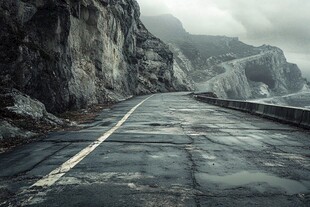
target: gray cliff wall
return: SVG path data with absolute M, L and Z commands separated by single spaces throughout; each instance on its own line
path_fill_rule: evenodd
M 203 92 L 207 91 L 216 93 L 220 98 L 249 99 L 262 98 L 283 95 L 300 91 L 305 85 L 300 69 L 296 65 L 287 62 L 282 50 L 276 47 L 264 45 L 259 47 L 248 45 L 242 42 L 237 38 L 233 37 L 202 35 L 192 35 L 186 32 L 181 23 L 178 19 L 170 15 L 163 15 L 159 16 L 142 17 L 143 22 L 150 31 L 168 44 L 173 52 L 175 61 L 175 71 L 183 71 L 183 77 L 186 77 L 187 82 L 193 83 L 196 90 Z
M 24 0 L 0 0 L 0 78 L 0 88 L 14 88 L 42 102 L 50 112 L 60 112 L 74 108 L 79 108 L 92 104 L 120 100 L 133 95 L 189 89 L 187 85 L 182 85 L 173 71 L 173 55 L 165 44 L 148 32 L 139 19 L 140 13 L 138 3 L 134 0 Z
M 304 87 L 305 83 L 302 77 L 301 72 L 296 65 L 287 62 L 283 53 L 279 48 L 268 46 L 262 46 L 260 54 L 230 61 L 216 65 L 225 72 L 205 82 L 198 83 L 198 88 L 203 91 L 203 90 L 207 89 L 216 93 L 220 98 L 241 99 L 247 99 L 262 98 L 283 95 L 300 91 Z

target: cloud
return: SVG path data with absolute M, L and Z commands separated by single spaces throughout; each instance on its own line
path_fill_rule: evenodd
M 213 1 L 209 0 L 168 0 L 138 0 L 139 4 L 140 3 L 142 15 L 150 16 L 162 14 L 169 13 L 175 16 L 181 20 L 186 30 L 194 34 L 227 34 L 233 36 L 235 36 L 240 33 L 233 32 L 235 31 L 244 31 L 243 25 L 242 25 L 237 21 L 226 11 L 219 8 L 217 4 Z M 233 28 L 239 28 L 236 30 Z
M 251 0 L 247 0 L 246 5 L 244 0 L 235 0 L 233 5 L 231 2 L 228 8 L 233 17 L 246 28 L 246 33 L 240 34 L 245 39 L 256 42 L 268 41 L 283 45 L 288 50 L 296 52 L 300 51 L 310 53 L 310 28 L 308 25 L 310 21 L 310 15 L 308 15 L 310 7 L 310 1 L 306 0 L 261 0 L 257 6 L 257 1 Z M 241 5 L 243 6 L 236 6 Z
M 222 35 L 231 36 L 238 36 L 243 41 L 247 43 L 256 45 L 267 44 L 278 46 L 287 53 L 303 54 L 310 55 L 310 17 L 309 13 L 310 9 L 310 0 L 216 0 L 137 0 L 141 7 L 142 15 L 150 16 L 169 13 L 175 16 L 181 20 L 186 30 L 191 33 L 196 34 Z M 310 71 L 310 60 L 307 65 L 304 61 L 302 66 Z
M 143 0 L 137 0 L 140 6 L 140 8 L 142 15 L 151 16 L 159 15 L 162 14 L 171 13 L 171 11 L 167 7 L 165 3 L 165 1 Z

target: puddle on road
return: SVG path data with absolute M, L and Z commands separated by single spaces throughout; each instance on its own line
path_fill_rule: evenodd
M 154 130 L 154 127 L 150 127 L 150 128 L 147 127 L 138 129 L 134 128 L 127 127 L 123 127 L 121 132 L 123 133 L 140 134 L 147 134 L 164 135 L 184 135 L 182 128 L 178 127 L 161 127 L 155 129 L 157 130 Z
M 210 160 L 214 160 L 217 158 L 215 156 L 206 154 L 202 154 L 202 157 L 205 159 Z
M 110 182 L 116 183 L 117 182 L 123 183 L 125 181 L 132 181 L 144 179 L 153 179 L 154 177 L 150 175 L 146 175 L 139 172 L 130 172 L 126 173 L 120 172 L 105 172 L 101 173 L 89 172 L 86 173 L 84 172 L 82 173 L 78 173 L 73 176 L 66 176 L 61 178 L 61 179 L 55 184 L 59 186 L 64 185 L 84 185 L 93 184 L 95 183 L 100 184 Z
M 282 178 L 281 178 L 263 173 L 253 173 L 245 171 L 234 174 L 225 176 L 220 176 L 204 174 L 201 174 L 201 178 L 214 182 L 219 183 L 221 183 L 233 186 L 240 186 L 249 184 L 254 183 L 266 183 L 273 187 L 277 188 L 281 188 L 285 190 L 287 194 L 291 195 L 300 193 L 309 192 L 309 189 L 300 182 L 293 180 Z M 262 191 L 266 191 L 268 189 L 266 189 Z
M 275 163 L 268 162 L 264 163 L 264 166 L 271 167 L 282 167 L 285 165 L 282 163 Z
M 212 112 L 215 110 L 209 109 L 194 108 L 185 108 L 181 109 L 181 108 L 178 109 L 174 108 L 169 109 L 172 111 L 187 112 L 196 112 L 196 111 L 200 113 L 203 111 Z
M 176 123 L 178 122 L 174 123 L 148 123 L 143 125 L 148 125 L 154 127 L 173 127 L 180 124 L 181 123 Z
M 163 153 L 159 154 L 155 155 L 156 154 L 152 155 L 148 155 L 152 158 L 155 159 L 162 159 L 172 158 L 176 158 L 180 157 L 176 154 L 169 154 L 171 153 L 167 154 L 161 154 Z
M 292 160 L 305 160 L 305 158 L 301 155 L 289 153 L 278 153 L 274 152 L 273 154 L 277 156 L 279 156 Z

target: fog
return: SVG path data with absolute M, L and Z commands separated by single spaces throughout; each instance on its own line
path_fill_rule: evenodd
M 142 15 L 151 16 L 170 13 L 181 20 L 186 30 L 193 34 L 223 35 L 230 36 L 237 36 L 243 42 L 257 46 L 264 44 L 268 44 L 280 47 L 284 52 L 289 62 L 297 63 L 302 70 L 304 75 L 310 80 L 310 17 L 309 13 L 310 9 L 310 0 L 217 0 L 137 0 L 140 5 Z

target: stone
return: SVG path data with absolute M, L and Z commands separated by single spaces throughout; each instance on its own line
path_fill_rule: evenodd
M 190 89 L 186 82 L 179 80 L 180 75 L 176 75 L 173 69 L 173 55 L 166 44 L 151 34 L 144 26 L 140 20 L 140 11 L 138 3 L 134 0 L 65 0 L 61 1 L 41 0 L 32 0 L 28 1 L 20 0 L 0 0 L 0 88 L 10 88 L 16 89 L 43 103 L 48 112 L 59 113 L 69 110 L 83 108 L 92 104 L 113 102 L 123 100 L 134 95 L 147 94 L 155 92 L 164 92 Z
M 0 107 L 1 117 L 5 118 L 16 119 L 22 118 L 29 121 L 31 120 L 38 123 L 54 126 L 60 126 L 68 123 L 58 118 L 52 114 L 47 112 L 43 103 L 42 103 L 37 100 L 31 99 L 30 96 L 24 94 L 16 90 L 6 89 L 8 90 L 2 90 L 0 94 Z
M 22 138 L 24 139 L 32 137 L 38 134 L 32 132 L 23 130 L 17 127 L 12 125 L 9 122 L 2 120 L 0 122 L 0 141 L 3 141 L 14 138 Z

